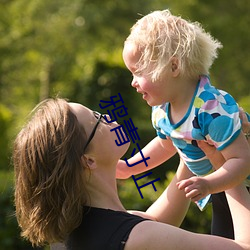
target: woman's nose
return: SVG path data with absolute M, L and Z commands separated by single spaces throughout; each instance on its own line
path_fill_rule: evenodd
M 112 121 L 112 118 L 111 116 L 110 113 L 107 114 L 104 114 L 104 116 L 107 123 L 112 123 L 113 121 Z M 108 111 L 109 112 L 109 111 Z
M 108 126 L 109 124 L 111 127 L 111 124 L 118 124 L 117 119 L 117 117 L 116 116 L 111 114 L 109 110 L 107 115 L 106 113 L 104 116 Z

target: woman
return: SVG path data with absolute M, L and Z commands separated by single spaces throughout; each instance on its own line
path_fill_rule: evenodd
M 181 222 L 189 204 L 184 192 L 177 189 L 178 180 L 188 178 L 190 174 L 181 162 L 176 175 L 169 186 L 161 196 L 145 213 L 139 212 L 128 213 L 119 200 L 116 183 L 116 166 L 118 161 L 128 149 L 129 144 L 125 144 L 119 147 L 115 144 L 115 134 L 109 130 L 119 125 L 115 123 L 107 123 L 102 115 L 76 103 L 68 103 L 62 99 L 50 99 L 43 102 L 36 108 L 32 117 L 25 127 L 19 133 L 15 141 L 13 156 L 15 172 L 15 198 L 17 219 L 22 230 L 22 235 L 34 245 L 40 245 L 57 242 L 65 242 L 66 249 L 89 249 L 93 250 L 132 249 L 214 249 L 250 249 L 250 237 L 247 229 L 250 223 L 250 201 L 246 189 L 242 185 L 227 191 L 227 196 L 232 214 L 235 227 L 235 240 L 231 240 L 213 236 L 196 234 L 172 226 L 178 226 Z

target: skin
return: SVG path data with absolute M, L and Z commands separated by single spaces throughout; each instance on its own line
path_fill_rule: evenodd
M 250 197 L 246 195 L 246 190 L 243 186 L 239 186 L 227 191 L 227 195 L 235 226 L 236 240 L 231 240 L 214 236 L 197 234 L 186 231 L 173 226 L 172 225 L 179 225 L 189 205 L 189 200 L 185 198 L 184 192 L 180 191 L 176 185 L 179 180 L 190 176 L 190 173 L 181 161 L 179 168 L 175 177 L 160 197 L 145 213 L 141 212 L 136 212 L 152 220 L 148 221 L 144 221 L 136 225 L 131 232 L 125 246 L 125 250 L 137 250 L 154 249 L 158 250 L 199 249 L 250 249 L 250 241 L 248 229 L 250 221 Z M 117 147 L 114 141 L 115 137 L 110 131 L 110 127 L 118 126 L 117 122 L 109 125 L 100 123 L 86 153 L 84 154 L 83 159 L 88 165 L 90 171 L 84 171 L 86 179 L 86 186 L 89 193 L 90 201 L 89 205 L 96 207 L 109 209 L 126 212 L 118 196 L 116 181 L 116 170 L 117 164 L 121 156 L 127 151 L 129 144 Z M 69 104 L 71 109 L 76 115 L 80 123 L 86 130 L 88 137 L 97 121 L 92 112 L 92 111 L 81 105 L 77 104 Z M 170 225 L 164 223 L 172 223 Z
M 210 160 L 210 161 L 215 168 L 215 169 L 219 169 L 225 162 L 226 161 L 222 154 L 219 154 L 216 150 L 216 148 L 203 141 L 198 141 L 198 145 L 206 154 Z M 195 201 L 196 199 L 196 193 L 200 191 L 194 186 L 192 188 L 192 184 L 195 183 L 195 185 L 199 185 L 199 182 L 202 182 L 205 178 L 193 177 L 187 180 L 178 182 L 177 185 L 180 189 L 185 191 L 187 197 L 188 197 Z M 247 116 L 242 108 L 240 108 L 240 118 L 242 122 L 242 130 L 245 134 L 246 133 L 250 130 L 250 122 L 248 122 Z M 248 146 L 250 142 L 248 138 Z M 216 157 L 213 156 L 217 155 L 216 156 Z M 195 180 L 194 182 L 192 181 Z M 203 187 L 198 187 L 201 188 Z
M 87 151 L 84 155 L 83 158 L 91 171 L 91 175 L 87 170 L 86 173 L 86 180 L 88 180 L 87 190 L 90 195 L 91 199 L 87 205 L 97 207 L 108 207 L 115 210 L 122 211 L 126 211 L 118 198 L 117 193 L 117 186 L 115 178 L 116 172 L 116 168 L 113 166 L 116 166 L 119 159 L 127 150 L 130 144 L 125 144 L 119 147 L 115 143 L 116 138 L 115 133 L 111 133 L 109 130 L 118 126 L 116 122 L 108 124 L 100 123 L 96 131 L 95 135 L 90 143 Z M 86 130 L 88 137 L 97 121 L 93 114 L 92 110 L 89 109 L 82 105 L 74 103 L 69 103 L 70 107 L 77 117 L 79 123 L 83 125 Z M 102 187 L 101 192 L 96 188 L 97 184 L 95 183 L 99 183 Z M 105 206 L 106 202 L 109 205 Z M 115 200 L 113 196 L 117 198 Z M 108 147 L 105 145 L 109 145 Z
M 192 99 L 196 86 L 198 79 L 190 79 L 180 76 L 180 72 L 178 68 L 178 60 L 175 58 L 172 59 L 169 65 L 165 68 L 164 76 L 156 81 L 152 82 L 151 77 L 148 73 L 141 72 L 137 73 L 137 64 L 141 54 L 132 44 L 126 43 L 124 47 L 123 54 L 123 59 L 125 64 L 128 69 L 132 74 L 133 78 L 131 84 L 135 88 L 138 93 L 142 94 L 142 98 L 146 101 L 149 106 L 153 106 L 160 105 L 166 102 L 171 102 L 172 111 L 174 112 L 175 109 L 181 110 L 183 115 L 186 113 L 189 104 Z M 174 120 L 178 120 L 179 114 L 175 114 Z M 183 81 L 188 82 L 184 87 L 182 83 Z
M 250 131 L 250 121 L 249 123 L 246 115 L 243 109 L 244 108 L 240 108 L 240 118 L 242 122 L 242 129 L 244 133 L 249 133 Z
M 250 161 L 249 154 L 250 150 L 248 145 L 242 132 L 237 139 L 229 146 L 225 149 L 221 151 L 222 155 L 225 160 L 224 164 L 216 171 L 206 176 L 202 177 L 191 177 L 190 179 L 181 181 L 178 186 L 181 189 L 185 191 L 186 197 L 191 198 L 194 202 L 202 198 L 211 193 L 217 193 L 228 189 L 244 181 L 250 173 L 249 166 L 246 159 L 249 159 L 248 162 Z
M 163 78 L 152 82 L 149 75 L 144 72 L 137 73 L 138 61 L 141 56 L 141 52 L 131 43 L 125 43 L 123 54 L 123 59 L 126 66 L 133 76 L 132 85 L 138 93 L 142 94 L 142 98 L 151 106 L 158 105 L 168 102 L 170 103 L 170 121 L 174 124 L 180 121 L 184 116 L 188 109 L 196 87 L 197 79 L 189 79 L 181 75 L 178 66 L 178 60 L 174 57 L 166 68 Z M 207 196 L 209 194 L 217 193 L 225 190 L 237 185 L 245 180 L 250 173 L 250 148 L 242 132 L 231 144 L 221 151 L 221 153 L 225 160 L 224 164 L 216 171 L 204 177 L 192 177 L 188 180 L 184 180 L 178 184 L 178 188 L 185 191 L 187 197 L 195 201 Z M 161 163 L 170 158 L 173 153 L 172 148 L 168 149 L 171 143 L 166 143 L 160 139 L 156 142 L 154 138 L 154 143 L 150 143 L 141 151 L 147 156 L 153 157 L 159 148 L 163 154 L 164 151 L 165 156 L 161 156 L 158 151 L 159 162 Z M 124 166 L 124 162 L 120 161 L 117 173 L 117 178 L 121 178 L 146 171 L 140 164 L 133 170 Z M 130 165 L 138 159 L 139 155 L 136 155 L 129 160 Z M 153 159 L 148 169 L 158 166 Z M 161 150 L 161 145 L 168 151 Z

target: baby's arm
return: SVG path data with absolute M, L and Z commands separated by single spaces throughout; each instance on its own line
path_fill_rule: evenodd
M 216 171 L 204 177 L 191 177 L 190 179 L 184 180 L 178 183 L 178 187 L 185 190 L 186 196 L 194 201 L 196 201 L 204 197 L 210 193 L 215 193 L 223 191 L 231 188 L 243 182 L 247 177 L 250 173 L 250 149 L 248 144 L 242 132 L 235 140 L 233 143 L 220 152 L 225 160 L 224 164 Z M 221 157 L 217 162 L 224 163 Z
M 146 161 L 148 165 L 147 168 L 144 162 L 137 164 L 132 167 L 128 167 L 128 166 L 124 160 L 120 160 L 117 165 L 117 167 L 116 178 L 120 179 L 124 179 L 128 178 L 132 175 L 134 175 L 142 173 L 151 169 L 161 164 L 172 157 L 176 152 L 176 150 L 172 143 L 173 142 L 169 139 L 164 140 L 158 137 L 156 137 L 151 141 L 141 150 L 145 158 L 150 156 L 150 159 Z M 129 159 L 128 162 L 129 164 L 133 164 L 142 160 L 142 157 L 140 152 L 138 152 L 138 153 Z

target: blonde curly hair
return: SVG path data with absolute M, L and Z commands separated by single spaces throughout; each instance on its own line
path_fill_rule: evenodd
M 169 10 L 165 10 L 161 11 L 155 11 L 143 17 L 136 22 L 131 29 L 131 32 L 124 43 L 132 43 L 142 54 L 137 66 L 138 66 L 138 72 L 146 72 L 152 75 L 152 80 L 154 81 L 164 75 L 164 70 L 175 56 L 178 60 L 178 66 L 182 75 L 185 75 L 193 79 L 200 75 L 209 73 L 209 70 L 214 60 L 217 56 L 217 50 L 222 47 L 221 43 L 215 39 L 208 33 L 204 31 L 204 30 L 198 22 L 190 22 L 183 19 L 183 18 L 172 15 Z M 153 67 L 148 66 L 153 64 Z
M 84 186 L 84 165 L 82 160 L 83 150 L 86 140 L 85 130 L 79 123 L 76 116 L 72 113 L 67 102 L 62 99 L 50 99 L 43 102 L 36 107 L 30 120 L 17 136 L 14 143 L 13 156 L 13 161 L 15 173 L 15 198 L 16 214 L 18 222 L 22 230 L 22 236 L 29 240 L 34 245 L 42 245 L 55 242 L 61 242 L 65 240 L 71 231 L 79 225 L 82 219 L 83 207 L 85 203 L 87 195 Z

